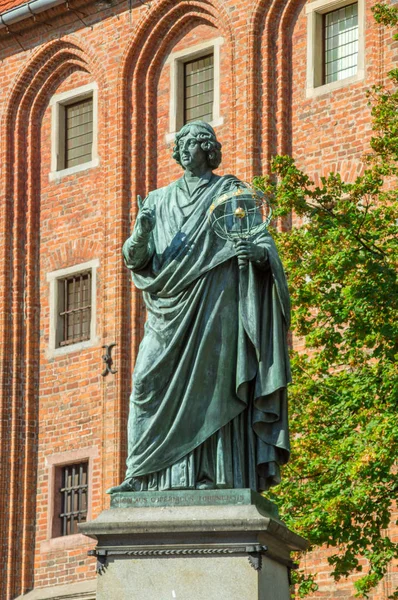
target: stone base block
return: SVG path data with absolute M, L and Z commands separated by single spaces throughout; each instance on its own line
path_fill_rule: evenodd
M 97 556 L 97 600 L 289 600 L 289 573 L 294 566 L 290 559 L 290 551 L 306 549 L 307 542 L 287 529 L 277 516 L 276 507 L 251 490 L 214 490 L 210 492 L 186 492 L 167 492 L 167 507 L 164 493 L 144 492 L 113 498 L 111 509 L 103 512 L 95 521 L 79 525 L 81 532 L 99 541 L 93 554 Z
M 256 572 L 245 557 L 207 556 L 209 557 L 191 557 L 144 559 L 133 559 L 126 557 L 110 558 L 106 571 L 97 581 L 97 600 L 234 600 L 289 600 L 290 596 L 289 592 L 288 569 L 275 561 L 264 559 L 261 571 Z

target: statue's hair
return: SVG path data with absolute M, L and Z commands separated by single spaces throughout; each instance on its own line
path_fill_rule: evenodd
M 182 167 L 179 146 L 178 146 L 180 139 L 189 134 L 199 141 L 202 149 L 206 153 L 208 164 L 211 169 L 215 169 L 220 165 L 222 158 L 221 143 L 217 141 L 216 135 L 214 129 L 207 123 L 203 121 L 195 121 L 184 125 L 175 137 L 175 144 L 173 150 L 173 157 Z

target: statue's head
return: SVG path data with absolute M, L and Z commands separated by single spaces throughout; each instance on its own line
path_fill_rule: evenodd
M 183 126 L 180 131 L 176 134 L 173 152 L 173 158 L 184 168 L 181 160 L 180 149 L 180 141 L 187 136 L 195 138 L 200 144 L 201 149 L 205 152 L 207 159 L 208 165 L 211 170 L 215 169 L 220 165 L 222 157 L 221 148 L 221 144 L 217 140 L 214 129 L 207 123 L 203 121 L 194 121 Z

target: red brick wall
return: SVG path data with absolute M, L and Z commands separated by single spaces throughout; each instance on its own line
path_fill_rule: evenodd
M 86 448 L 97 448 L 100 458 L 103 430 L 102 391 L 100 370 L 101 344 L 74 352 L 72 346 L 68 354 L 48 359 L 50 314 L 49 299 L 49 284 L 46 278 L 47 273 L 98 258 L 103 259 L 104 221 L 104 203 L 103 190 L 105 182 L 103 166 L 55 181 L 49 182 L 49 173 L 51 169 L 51 109 L 48 105 L 42 118 L 40 153 L 41 158 L 40 207 L 40 376 L 38 396 L 38 433 L 37 496 L 36 514 L 37 524 L 35 546 L 35 586 L 40 587 L 65 583 L 83 578 L 91 561 L 87 557 L 87 549 L 93 545 L 81 535 L 70 549 L 65 547 L 64 538 L 48 544 L 47 523 L 50 497 L 52 492 L 49 488 L 49 469 L 45 459 L 54 454 Z M 54 92 L 59 93 L 71 90 L 94 81 L 91 75 L 78 71 L 65 79 Z M 103 314 L 102 264 L 100 264 L 96 289 L 98 315 Z M 93 487 L 92 512 L 97 515 L 102 506 L 100 485 Z M 93 464 L 93 477 L 100 481 L 101 461 L 98 457 Z M 104 114 L 100 109 L 99 118 L 99 128 L 103 131 L 105 124 Z M 97 320 L 98 333 L 101 338 L 101 319 Z M 67 562 L 67 569 L 61 568 Z
M 72 3 L 80 12 L 67 11 L 64 5 L 12 27 L 12 34 L 0 28 L 0 356 L 0 396 L 2 469 L 0 473 L 1 555 L 8 557 L 0 586 L 0 598 L 10 600 L 29 589 L 67 583 L 94 577 L 94 561 L 86 555 L 92 544 L 81 538 L 51 542 L 47 538 L 49 496 L 49 458 L 55 454 L 93 448 L 92 517 L 98 515 L 110 502 L 104 491 L 123 477 L 126 448 L 126 421 L 132 369 L 144 321 L 141 297 L 132 288 L 119 251 L 129 232 L 136 208 L 136 195 L 166 184 L 182 174 L 171 158 L 172 144 L 167 142 L 170 76 L 168 54 L 221 36 L 225 39 L 221 51 L 221 114 L 225 122 L 216 129 L 223 144 L 224 159 L 219 173 L 231 172 L 246 180 L 267 169 L 271 153 L 293 151 L 301 167 L 314 176 L 337 166 L 353 178 L 370 134 L 370 118 L 364 97 L 365 89 L 381 80 L 396 58 L 396 47 L 390 43 L 390 33 L 375 24 L 368 9 L 366 41 L 366 80 L 313 99 L 305 99 L 306 23 L 303 0 L 152 0 L 150 8 L 134 3 L 130 14 L 124 1 L 109 5 L 85 1 Z M 97 332 L 100 340 L 96 346 L 49 360 L 47 353 L 49 334 L 49 288 L 46 273 L 93 259 L 100 260 L 97 285 Z M 51 119 L 49 104 L 52 95 L 95 81 L 99 87 L 99 166 L 50 183 Z M 313 598 L 353 598 L 351 581 L 335 587 L 327 577 L 326 552 L 319 551 L 306 559 L 306 567 L 321 566 L 320 591 Z M 116 343 L 114 357 L 117 374 L 101 378 L 103 344 Z M 373 599 L 386 598 L 392 589 L 390 573 Z

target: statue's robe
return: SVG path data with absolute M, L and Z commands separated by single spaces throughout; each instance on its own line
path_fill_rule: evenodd
M 144 205 L 155 211 L 156 225 L 144 249 L 134 244 L 134 235 L 125 242 L 123 252 L 126 264 L 131 270 L 135 286 L 143 292 L 148 316 L 134 371 L 128 430 L 129 441 L 126 479 L 134 477 L 141 483 L 137 489 L 225 488 L 242 487 L 265 489 L 280 482 L 280 465 L 285 464 L 289 456 L 289 445 L 286 390 L 290 375 L 286 336 L 289 323 L 289 297 L 285 275 L 274 242 L 265 229 L 252 241 L 268 250 L 267 264 L 250 264 L 240 271 L 233 243 L 221 239 L 212 231 L 209 221 L 209 209 L 214 199 L 236 185 L 236 178 L 212 176 L 201 180 L 191 196 L 183 177 L 170 185 L 150 193 Z

